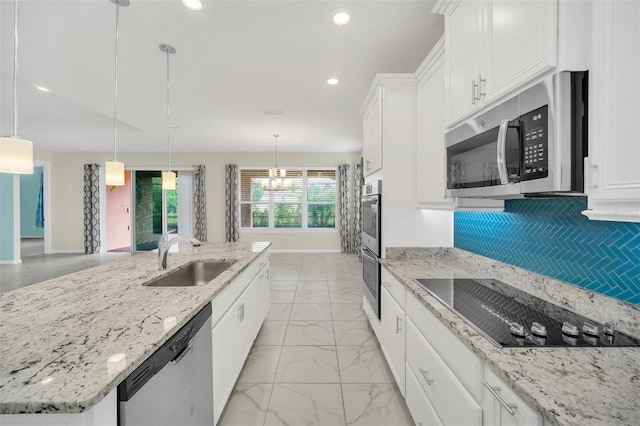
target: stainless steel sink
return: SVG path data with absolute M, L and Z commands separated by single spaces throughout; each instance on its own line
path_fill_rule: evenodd
M 205 284 L 217 277 L 231 266 L 234 262 L 226 261 L 194 261 L 179 268 L 157 279 L 144 283 L 143 286 L 166 287 L 172 287 L 195 286 Z

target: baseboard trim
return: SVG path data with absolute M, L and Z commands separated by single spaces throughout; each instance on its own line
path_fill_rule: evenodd
M 7 264 L 11 265 L 20 264 L 22 263 L 22 260 L 20 259 L 16 259 L 18 260 L 0 260 L 0 264 Z

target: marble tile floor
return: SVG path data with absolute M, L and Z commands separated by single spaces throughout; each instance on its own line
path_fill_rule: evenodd
M 43 254 L 27 256 L 22 258 L 22 263 L 16 264 L 0 264 L 0 293 L 3 293 L 64 275 L 82 270 L 118 259 L 124 257 L 131 256 L 131 253 L 113 253 L 87 254 L 75 253 L 73 254 Z
M 361 264 L 355 255 L 274 253 L 271 257 L 272 304 L 266 320 L 253 346 L 230 399 L 219 422 L 220 426 L 331 425 L 391 425 L 398 426 L 414 424 L 389 369 L 380 348 L 362 310 Z

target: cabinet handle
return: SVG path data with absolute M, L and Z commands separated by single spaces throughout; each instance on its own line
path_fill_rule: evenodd
M 500 395 L 500 387 L 496 387 L 492 386 L 485 381 L 484 380 L 484 385 L 489 391 L 505 408 L 511 415 L 515 415 L 515 409 L 517 409 L 517 405 L 509 403 Z
M 402 322 L 402 318 L 398 316 L 396 316 L 396 334 L 400 333 L 403 330 L 400 327 L 400 323 Z
M 478 74 L 478 83 L 477 85 L 478 89 L 478 93 L 477 100 L 480 100 L 482 96 L 484 96 L 487 94 L 483 92 L 483 88 L 482 84 L 487 82 L 485 78 L 484 80 L 481 76 L 481 74 Z
M 238 314 L 237 318 L 241 321 L 243 321 L 245 317 L 245 303 L 242 303 L 242 304 L 238 306 Z
M 476 89 L 477 85 L 475 79 L 472 79 L 471 83 L 472 93 L 472 104 L 475 104 L 477 99 L 476 98 Z
M 424 370 L 420 367 L 419 366 L 419 370 L 425 380 L 430 387 L 434 382 L 435 384 L 435 380 L 430 378 L 428 374 L 428 371 Z
M 594 183 L 593 175 L 593 171 L 597 169 L 599 165 L 595 164 L 591 164 L 589 167 L 589 173 L 588 180 L 589 180 L 588 184 L 589 188 L 593 189 L 597 189 L 598 188 L 598 184 L 596 183 Z

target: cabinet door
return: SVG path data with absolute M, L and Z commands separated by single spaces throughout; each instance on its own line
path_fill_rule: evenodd
M 222 412 L 225 404 L 235 384 L 235 346 L 236 311 L 232 306 L 212 329 L 212 349 L 213 383 L 213 397 L 214 419 L 216 424 Z
M 383 135 L 382 112 L 382 92 L 380 89 L 363 117 L 363 136 L 364 176 L 367 176 L 381 169 L 382 167 L 382 151 Z
M 487 425 L 506 426 L 540 426 L 542 423 L 542 416 L 537 412 L 531 408 L 489 369 L 485 366 L 485 379 L 484 383 L 485 389 L 483 404 L 483 424 Z
M 482 87 L 485 96 L 484 100 L 489 101 L 517 88 L 534 77 L 543 73 L 556 65 L 557 47 L 557 1 L 527 1 L 496 0 L 483 2 L 487 24 L 484 32 L 485 52 L 482 56 L 482 76 L 486 81 Z
M 381 310 L 382 340 L 382 350 L 403 397 L 405 393 L 405 313 L 395 301 L 386 289 L 382 287 Z
M 447 68 L 446 80 L 448 121 L 450 123 L 460 119 L 476 108 L 476 92 L 473 85 L 480 73 L 480 58 L 482 45 L 481 41 L 482 29 L 482 1 L 461 1 L 450 14 L 445 17 L 446 44 L 445 49 Z
M 252 300 L 253 304 L 252 327 L 252 340 L 254 340 L 264 320 L 269 308 L 270 302 L 269 270 L 269 268 L 267 264 L 254 279 L 252 286 Z
M 445 131 L 445 114 L 442 106 L 445 96 L 445 72 L 443 60 L 439 60 L 427 77 L 418 82 L 418 97 L 419 131 L 417 153 L 417 200 L 419 204 L 434 208 L 454 209 L 452 199 L 445 199 L 445 190 L 446 184 L 445 180 L 446 172 L 445 167 L 446 159 L 444 135 Z
M 406 370 L 406 393 L 405 397 L 407 406 L 417 426 L 443 426 L 443 424 L 425 393 L 423 391 L 417 379 L 409 367 L 407 365 Z M 484 423 L 488 425 L 494 425 L 494 423 Z
M 415 326 L 410 318 L 407 322 L 406 342 L 407 364 L 417 379 L 421 387 L 437 412 L 439 417 L 445 425 L 454 425 L 480 426 L 483 424 L 482 417 L 482 408 L 476 401 L 454 373 L 446 364 Z M 455 404 L 450 403 L 455 400 Z
M 236 357 L 235 371 L 237 377 L 251 348 L 253 340 L 253 326 L 252 322 L 253 306 L 252 299 L 253 289 L 257 282 L 252 282 L 239 298 L 232 309 L 235 311 L 235 359 Z
M 589 122 L 590 130 L 590 140 L 589 210 L 583 213 L 591 219 L 640 222 L 640 125 L 640 48 L 640 1 L 593 2 L 592 61 L 589 78 L 590 104 Z

